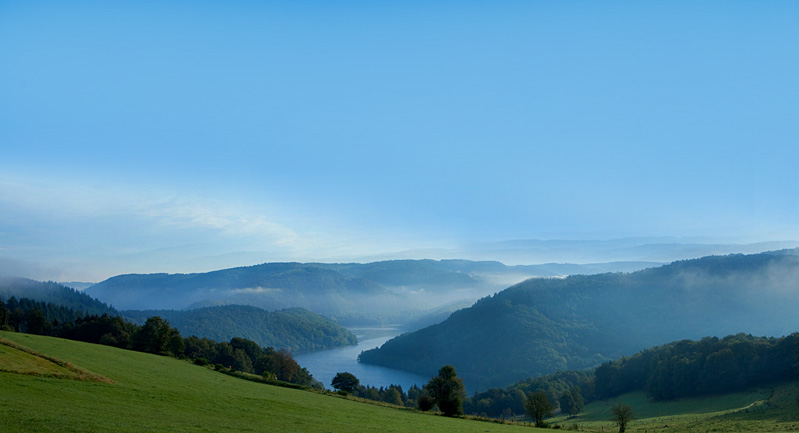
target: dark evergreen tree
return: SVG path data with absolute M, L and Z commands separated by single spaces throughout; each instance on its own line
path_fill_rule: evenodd
M 2 326 L 6 324 L 7 312 L 5 305 L 2 300 L 1 298 L 0 300 L 0 326 Z
M 464 386 L 462 380 L 458 378 L 455 369 L 452 365 L 445 365 L 439 370 L 438 375 L 432 378 L 424 388 L 427 393 L 431 396 L 438 406 L 440 411 L 446 416 L 457 416 L 463 414 L 463 400 L 465 396 Z
M 24 316 L 25 332 L 32 334 L 47 335 L 52 329 L 52 324 L 48 322 L 44 313 L 39 308 L 34 308 L 27 311 Z

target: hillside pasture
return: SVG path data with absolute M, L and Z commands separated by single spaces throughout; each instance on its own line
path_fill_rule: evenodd
M 652 401 L 643 392 L 627 393 L 615 399 L 592 402 L 586 406 L 584 411 L 576 416 L 557 416 L 548 420 L 551 426 L 558 425 L 566 429 L 578 429 L 582 431 L 614 432 L 619 430 L 611 420 L 611 409 L 618 401 L 633 408 L 636 420 L 629 424 L 627 432 L 636 432 L 679 433 L 684 432 L 772 432 L 799 431 L 799 382 L 791 382 L 752 390 L 745 392 L 694 398 L 686 398 L 668 401 Z
M 72 341 L 31 335 L 0 332 L 0 337 L 43 355 L 67 361 L 77 368 L 107 377 L 114 382 L 80 381 L 54 377 L 6 372 L 0 373 L 0 430 L 5 433 L 26 432 L 220 432 L 256 432 L 271 431 L 294 432 L 419 432 L 423 431 L 496 432 L 531 431 L 526 427 L 446 418 L 441 416 L 362 403 L 320 393 L 277 387 L 241 380 L 181 360 Z M 18 353 L 5 350 L 0 353 L 0 365 L 11 365 L 9 360 L 20 357 Z

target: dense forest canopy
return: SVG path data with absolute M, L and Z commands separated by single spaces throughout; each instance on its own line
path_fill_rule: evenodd
M 55 282 L 41 282 L 23 278 L 8 277 L 0 276 L 0 299 L 8 299 L 12 297 L 25 298 L 36 301 L 50 302 L 62 307 L 89 314 L 119 314 L 115 309 L 82 292 Z
M 169 310 L 124 311 L 123 316 L 132 320 L 136 323 L 142 323 L 149 317 L 158 316 L 167 320 L 184 335 L 192 335 L 223 341 L 236 337 L 252 340 L 262 346 L 270 346 L 289 351 L 293 353 L 333 348 L 358 343 L 355 335 L 345 328 L 327 318 L 303 309 L 296 308 L 270 312 L 251 306 L 230 305 L 230 306 L 209 307 L 183 311 Z
M 653 400 L 667 400 L 743 391 L 753 387 L 799 379 L 799 332 L 778 338 L 755 337 L 747 334 L 730 335 L 723 338 L 709 337 L 698 340 L 682 340 L 644 350 L 634 355 L 607 362 L 593 369 L 577 371 L 563 371 L 550 375 L 527 379 L 505 388 L 495 388 L 476 393 L 466 400 L 464 408 L 467 413 L 482 414 L 495 417 L 524 413 L 520 405 L 523 396 L 542 391 L 565 412 L 580 411 L 582 405 L 597 400 L 612 399 L 628 392 L 643 391 Z

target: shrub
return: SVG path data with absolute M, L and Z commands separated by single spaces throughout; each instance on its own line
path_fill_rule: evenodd
M 431 411 L 435 404 L 435 400 L 431 396 L 427 395 L 423 395 L 418 398 L 417 402 L 417 406 L 419 410 L 424 411 Z

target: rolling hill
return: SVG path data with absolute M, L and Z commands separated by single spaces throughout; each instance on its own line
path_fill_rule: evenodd
M 32 299 L 36 301 L 53 303 L 70 309 L 88 314 L 103 314 L 118 315 L 117 311 L 106 304 L 86 294 L 61 284 L 53 282 L 43 282 L 22 278 L 0 276 L 0 299 L 7 300 L 11 297 Z
M 474 302 L 481 297 L 533 276 L 554 276 L 581 271 L 593 273 L 598 271 L 640 269 L 652 263 L 632 262 L 580 265 L 555 264 L 527 266 L 506 266 L 498 262 L 474 262 L 462 260 L 397 260 L 364 264 L 272 263 L 193 274 L 132 274 L 116 276 L 87 288 L 85 292 L 122 310 L 183 309 L 232 304 L 249 305 L 271 310 L 299 307 L 345 322 L 410 323 L 428 314 L 438 313 L 443 306 Z
M 469 389 L 482 389 L 507 385 L 521 379 L 549 374 L 561 370 L 585 368 L 670 341 L 744 332 L 756 335 L 785 335 L 799 329 L 799 319 L 793 310 L 799 298 L 799 249 L 749 255 L 712 256 L 629 273 L 609 273 L 589 276 L 579 275 L 564 278 L 530 279 L 479 301 L 469 308 L 455 312 L 444 322 L 391 339 L 380 348 L 364 352 L 360 356 L 361 362 L 381 365 L 431 376 L 441 365 L 453 364 Z
M 89 315 L 122 316 L 141 325 L 150 317 L 159 316 L 169 321 L 185 336 L 194 335 L 220 341 L 227 341 L 235 337 L 247 338 L 263 346 L 298 352 L 318 350 L 356 344 L 356 336 L 330 319 L 303 309 L 296 308 L 272 312 L 255 307 L 235 305 L 201 308 L 187 311 L 165 310 L 133 311 L 118 311 L 84 293 L 54 282 L 42 282 L 19 278 L 0 277 L 0 300 L 4 301 L 11 310 L 19 310 L 10 321 L 16 326 L 27 328 L 26 313 L 34 309 L 41 311 L 46 322 L 68 323 Z
M 428 431 L 455 431 L 467 433 L 489 433 L 533 431 L 530 427 L 449 418 L 353 401 L 336 396 L 245 381 L 176 359 L 61 339 L 0 331 L 0 430 L 10 433 L 79 431 L 84 432 L 193 432 L 224 431 L 233 433 L 259 431 L 353 433 L 378 431 L 392 433 Z M 633 408 L 638 419 L 631 424 L 631 431 L 665 431 L 688 432 L 727 431 L 771 432 L 796 430 L 798 420 L 795 408 L 799 382 L 764 385 L 747 392 L 663 402 L 651 401 L 641 392 L 620 395 L 617 399 Z M 578 416 L 557 416 L 548 420 L 551 425 L 582 431 L 616 431 L 608 413 L 613 401 L 590 402 Z
M 357 340 L 354 334 L 336 323 L 322 316 L 303 309 L 295 308 L 271 312 L 252 306 L 229 305 L 231 306 L 208 307 L 185 311 L 167 310 L 124 311 L 123 316 L 140 325 L 144 323 L 149 317 L 158 316 L 168 321 L 184 336 L 197 336 L 219 341 L 228 341 L 235 337 L 251 340 L 261 346 L 287 350 L 293 353 L 326 349 L 356 344 Z
M 32 335 L 0 332 L 0 338 L 11 341 L 47 358 L 68 364 L 76 369 L 107 380 L 76 380 L 57 368 L 43 369 L 40 364 L 48 364 L 47 360 L 0 344 L 0 365 L 9 365 L 12 358 L 17 368 L 0 371 L 0 430 L 5 433 L 50 432 L 209 432 L 250 432 L 257 431 L 353 433 L 377 431 L 391 433 L 430 431 L 455 431 L 467 433 L 530 431 L 527 427 L 504 425 L 449 418 L 358 402 L 313 392 L 272 386 L 239 379 L 177 359 L 72 341 Z

